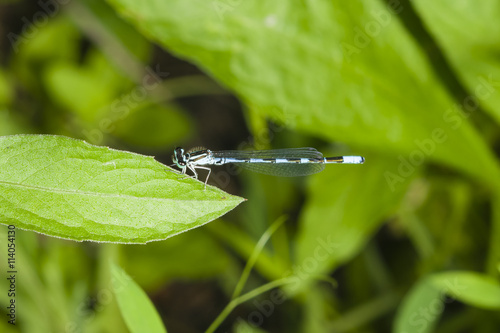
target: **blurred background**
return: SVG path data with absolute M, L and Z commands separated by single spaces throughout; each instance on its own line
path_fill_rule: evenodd
M 214 150 L 315 147 L 326 155 L 364 155 L 365 165 L 334 165 L 311 177 L 291 179 L 271 177 L 225 168 L 214 168 L 209 183 L 248 200 L 226 215 L 202 227 L 163 241 L 142 245 L 76 243 L 19 230 L 16 237 L 19 268 L 17 326 L 6 324 L 6 299 L 1 297 L 1 332 L 127 332 L 113 295 L 107 262 L 115 259 L 148 294 L 170 333 L 203 332 L 231 300 L 231 296 L 246 263 L 261 236 L 275 221 L 284 221 L 265 246 L 254 267 L 244 292 L 293 273 L 298 279 L 284 290 L 287 300 L 277 300 L 270 291 L 237 307 L 216 332 L 498 332 L 500 328 L 499 303 L 484 301 L 483 295 L 497 295 L 500 264 L 500 175 L 498 166 L 500 106 L 500 5 L 495 1 L 362 1 L 354 3 L 319 1 L 300 2 L 186 1 L 71 0 L 9 1 L 0 6 L 0 136 L 27 133 L 65 135 L 95 144 L 150 155 L 170 166 L 173 148 L 203 146 Z M 444 272 L 468 272 L 489 285 L 462 285 L 452 276 L 440 284 L 433 283 Z M 1 226 L 0 244 L 4 250 L 8 227 Z M 436 287 L 448 283 L 465 292 Z M 6 279 L 1 279 L 0 290 L 8 290 Z M 479 295 L 473 301 L 462 295 Z

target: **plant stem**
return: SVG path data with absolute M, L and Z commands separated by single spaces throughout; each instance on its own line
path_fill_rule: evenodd
M 287 217 L 283 215 L 277 219 L 274 223 L 272 223 L 266 231 L 261 237 L 255 247 L 250 257 L 247 262 L 239 280 L 232 295 L 232 300 L 239 296 L 247 280 L 249 275 L 263 248 L 269 239 L 272 235 L 283 223 Z
M 232 311 L 235 308 L 239 305 L 267 291 L 280 286 L 288 284 L 294 281 L 294 277 L 292 276 L 272 281 L 255 289 L 232 300 L 224 309 L 219 315 L 205 332 L 206 333 L 211 333 L 215 331 L 224 320 Z
M 217 237 L 227 244 L 243 258 L 247 259 L 251 256 L 255 248 L 256 244 L 254 240 L 237 228 L 228 224 L 219 219 L 216 223 L 210 223 L 206 225 L 208 230 L 215 236 Z M 288 268 L 279 258 L 271 257 L 267 251 L 262 251 L 259 256 L 254 265 L 255 269 L 264 277 L 268 280 L 275 280 L 283 277 Z

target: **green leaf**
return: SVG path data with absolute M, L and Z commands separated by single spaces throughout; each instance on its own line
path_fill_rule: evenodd
M 398 310 L 394 324 L 393 333 L 420 333 L 433 332 L 437 322 L 444 308 L 443 302 L 445 297 L 444 293 L 430 283 L 428 279 L 424 278 L 413 287 L 407 294 Z
M 253 1 L 194 1 L 172 0 L 167 2 L 122 0 L 109 0 L 113 5 L 133 22 L 146 35 L 183 57 L 189 58 L 238 94 L 252 109 L 288 125 L 330 140 L 337 140 L 375 150 L 404 154 L 405 159 L 412 157 L 418 166 L 428 160 L 437 161 L 472 175 L 489 186 L 500 186 L 500 178 L 496 161 L 476 131 L 464 120 L 457 126 L 448 111 L 454 108 L 454 103 L 427 61 L 426 56 L 398 20 L 397 13 L 405 9 L 400 6 L 393 10 L 382 1 L 293 1 L 285 2 Z
M 425 23 L 440 45 L 447 59 L 470 93 L 469 100 L 462 103 L 466 113 L 474 113 L 477 109 L 478 102 L 500 123 L 500 64 L 498 56 L 499 49 L 500 23 L 498 19 L 500 12 L 500 6 L 497 0 L 484 0 L 479 2 L 471 0 L 460 1 L 446 0 L 440 1 L 423 0 L 412 2 Z
M 339 165 L 333 166 L 313 177 L 309 187 L 309 198 L 301 215 L 299 235 L 297 242 L 297 253 L 296 264 L 299 268 L 300 274 L 314 275 L 326 273 L 343 263 L 349 260 L 356 255 L 389 214 L 393 212 L 402 198 L 407 186 L 401 186 L 396 189 L 390 187 L 383 174 L 397 162 L 382 157 L 368 156 L 364 165 Z
M 404 332 L 405 333 L 414 333 L 432 332 L 444 308 L 444 304 L 453 301 L 446 297 L 447 295 L 453 298 L 473 306 L 488 309 L 500 309 L 500 283 L 489 276 L 473 272 L 465 271 L 453 271 L 429 275 L 422 279 L 409 291 L 397 313 L 393 331 L 396 333 Z
M 112 263 L 110 268 L 114 280 L 113 285 L 115 294 L 120 310 L 129 330 L 133 333 L 146 332 L 167 332 L 158 313 L 147 295 L 135 282 L 131 277 L 116 264 Z
M 436 274 L 430 277 L 430 282 L 437 288 L 444 291 L 450 296 L 467 304 L 481 308 L 500 310 L 500 282 L 490 276 L 473 272 L 465 271 L 455 271 Z
M 151 157 L 91 145 L 86 142 L 59 136 L 31 135 L 0 137 L 0 223 L 13 224 L 17 227 L 53 236 L 80 241 L 85 240 L 105 242 L 140 243 L 164 239 L 207 223 L 224 214 L 239 204 L 244 199 L 228 194 L 209 185 L 205 191 L 203 183 L 190 178 L 185 179 Z

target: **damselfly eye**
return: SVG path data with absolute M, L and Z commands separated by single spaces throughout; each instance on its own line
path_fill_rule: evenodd
M 186 160 L 184 154 L 184 149 L 180 147 L 178 147 L 174 149 L 174 154 L 172 155 L 172 159 L 175 164 L 179 167 L 182 167 L 186 165 Z

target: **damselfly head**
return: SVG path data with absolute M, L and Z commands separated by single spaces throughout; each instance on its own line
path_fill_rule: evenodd
M 180 168 L 184 168 L 182 167 L 186 166 L 186 158 L 184 154 L 184 149 L 180 147 L 178 147 L 174 149 L 174 153 L 172 156 L 172 161 Z

